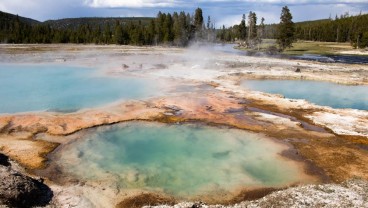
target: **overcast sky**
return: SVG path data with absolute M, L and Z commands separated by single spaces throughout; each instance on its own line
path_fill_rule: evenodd
M 233 1 L 223 0 L 200 0 L 196 1 L 192 0 L 0 0 L 0 10 L 6 12 L 12 13 L 42 21 L 50 19 L 54 19 L 78 17 L 128 17 L 132 16 L 139 17 L 155 17 L 159 10 L 163 12 L 184 11 L 192 14 L 197 7 L 203 8 L 205 22 L 208 14 L 215 23 L 217 28 L 223 25 L 229 26 L 240 23 L 243 12 L 247 14 L 251 11 L 256 12 L 258 19 L 262 17 L 266 18 L 266 23 L 278 23 L 282 6 L 288 5 L 294 18 L 294 22 L 327 18 L 330 16 L 334 18 L 337 13 L 339 15 L 348 12 L 351 14 L 368 13 L 368 0 L 237 0 Z

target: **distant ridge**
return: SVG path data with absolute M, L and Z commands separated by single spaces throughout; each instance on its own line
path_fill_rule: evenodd
M 0 11 L 0 24 L 4 25 L 5 23 L 9 22 L 13 22 L 18 17 L 21 22 L 32 25 L 40 24 L 41 22 L 38 21 L 33 19 L 20 16 L 4 12 Z
M 319 23 L 331 21 L 331 19 L 320 19 L 318 20 L 311 20 L 299 22 L 296 22 L 296 24 L 310 24 L 317 23 L 318 24 Z
M 52 28 L 59 29 L 76 29 L 83 25 L 89 25 L 94 28 L 98 27 L 99 25 L 102 29 L 103 28 L 107 25 L 114 26 L 118 20 L 122 25 L 131 23 L 136 24 L 138 24 L 140 20 L 142 25 L 147 25 L 150 21 L 151 20 L 155 18 L 151 17 L 82 17 L 80 18 L 68 18 L 56 20 L 48 20 L 42 23 L 42 24 L 46 24 L 51 26 Z
M 131 23 L 138 24 L 140 20 L 142 25 L 147 25 L 151 19 L 155 19 L 152 17 L 91 17 L 71 18 L 67 18 L 55 20 L 48 20 L 43 22 L 29 18 L 16 15 L 0 11 L 0 25 L 4 25 L 8 23 L 14 22 L 18 16 L 20 22 L 25 23 L 31 25 L 48 25 L 53 28 L 58 29 L 77 29 L 83 25 L 89 25 L 94 28 L 99 26 L 103 28 L 108 24 L 114 26 L 118 20 L 122 25 Z

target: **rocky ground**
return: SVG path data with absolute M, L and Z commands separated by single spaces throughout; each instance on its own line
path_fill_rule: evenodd
M 48 186 L 43 183 L 43 179 L 35 179 L 23 174 L 19 171 L 17 167 L 11 167 L 16 164 L 10 162 L 8 157 L 0 153 L 0 179 L 1 177 L 0 186 L 0 205 L 5 205 L 11 207 L 25 207 L 44 206 L 48 204 L 51 200 L 53 196 L 53 192 Z
M 353 208 L 368 207 L 368 185 L 367 181 L 357 180 L 350 180 L 340 184 L 311 185 L 295 187 L 280 191 L 275 192 L 257 200 L 250 201 L 246 201 L 233 205 L 207 205 L 202 202 L 186 202 L 173 205 L 145 206 L 145 208 L 171 208 L 169 207 L 178 208 L 190 208 L 194 207 L 199 208 L 244 208 L 267 207 L 281 207 L 300 208 L 315 207 L 338 208 L 342 208 L 349 207 Z
M 368 159 L 368 112 L 360 110 L 338 109 L 314 105 L 304 100 L 285 99 L 281 96 L 247 90 L 240 87 L 239 82 L 244 79 L 300 79 L 328 81 L 345 84 L 368 84 L 368 65 L 328 64 L 315 62 L 258 57 L 248 57 L 231 54 L 215 53 L 211 50 L 195 47 L 191 49 L 130 47 L 126 46 L 34 45 L 0 45 L 0 61 L 6 63 L 61 63 L 96 67 L 101 68 L 101 76 L 150 76 L 167 80 L 171 83 L 167 87 L 173 91 L 165 96 L 139 101 L 132 101 L 112 104 L 101 108 L 86 109 L 71 113 L 35 112 L 0 115 L 0 151 L 16 161 L 29 172 L 37 175 L 40 168 L 44 168 L 47 160 L 46 155 L 62 144 L 70 142 L 67 136 L 84 129 L 99 126 L 134 120 L 143 120 L 169 123 L 198 122 L 214 125 L 225 125 L 255 132 L 260 132 L 290 145 L 292 149 L 283 156 L 300 162 L 306 174 L 315 177 L 321 183 L 332 182 L 338 184 L 301 186 L 279 191 L 258 200 L 247 202 L 233 201 L 234 207 L 268 207 L 273 205 L 301 207 L 306 206 L 333 206 L 333 198 L 341 205 L 364 207 L 367 201 Z M 47 181 L 54 193 L 52 204 L 57 207 L 80 206 L 113 206 L 117 204 L 124 205 L 124 200 L 129 199 L 127 204 L 146 199 L 152 204 L 156 202 L 173 204 L 178 202 L 170 198 L 133 192 L 126 195 L 118 194 L 119 190 L 112 189 L 102 192 L 96 184 L 71 183 L 65 184 L 55 183 L 52 178 L 58 176 L 59 172 L 49 172 Z M 1 166 L 1 174 L 13 181 L 10 170 Z M 192 207 L 193 203 L 181 203 L 176 207 Z M 362 180 L 349 180 L 356 177 Z M 33 181 L 24 177 L 24 181 Z

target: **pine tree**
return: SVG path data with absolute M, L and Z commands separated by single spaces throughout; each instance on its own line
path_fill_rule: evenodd
M 159 12 L 156 19 L 157 23 L 156 21 L 156 29 L 157 39 L 157 43 L 162 43 L 164 36 L 164 27 L 166 16 L 166 14 L 164 13 Z
M 180 31 L 177 32 L 180 32 L 179 38 L 180 36 L 180 46 L 186 46 L 188 43 L 189 38 L 190 34 L 190 16 L 191 15 L 187 16 L 184 11 L 181 11 L 179 17 L 179 25 Z
M 98 25 L 94 31 L 93 34 L 93 40 L 92 38 L 93 43 L 97 44 L 101 43 L 101 27 Z
M 174 12 L 173 15 L 173 30 L 174 44 L 178 46 L 181 45 L 181 40 L 182 30 L 181 26 L 182 28 L 182 23 L 180 18 L 177 12 Z
M 245 18 L 246 20 L 245 14 L 243 14 L 241 22 L 239 26 L 239 39 L 241 40 L 245 40 L 247 36 L 246 27 Z
M 203 13 L 201 8 L 197 8 L 195 11 L 194 21 L 194 25 L 196 29 L 196 31 L 201 31 L 203 26 Z
M 164 21 L 164 39 L 163 39 L 165 43 L 172 42 L 174 38 L 173 31 L 173 21 L 172 17 L 170 13 L 169 12 L 166 16 L 165 20 Z
M 260 44 L 261 44 L 264 37 L 265 31 L 265 26 L 264 22 L 265 20 L 262 16 L 261 21 L 261 22 L 258 28 L 257 40 L 258 50 L 260 49 Z
M 121 25 L 119 21 L 116 21 L 115 30 L 114 36 L 114 40 L 115 44 L 122 44 L 123 42 L 123 30 Z
M 206 31 L 207 41 L 212 42 L 215 40 L 215 34 L 214 30 L 213 25 L 211 22 L 211 18 L 212 17 L 208 16 L 207 21 Z
M 280 50 L 284 50 L 287 48 L 293 47 L 292 46 L 293 41 L 294 43 L 294 30 L 295 32 L 294 24 L 292 20 L 292 15 L 290 12 L 289 8 L 286 6 L 282 8 L 282 10 L 280 19 L 280 23 L 278 27 L 277 43 L 278 43 Z
M 104 29 L 104 42 L 105 44 L 109 44 L 111 41 L 111 31 L 109 23 L 108 22 Z
M 197 8 L 195 11 L 194 19 L 194 23 L 195 33 L 196 38 L 201 39 L 203 38 L 202 30 L 203 26 L 203 13 L 201 8 Z
M 225 36 L 226 30 L 225 25 L 223 25 L 221 30 L 218 34 L 218 38 L 222 41 L 225 41 Z
M 257 20 L 256 13 L 255 13 L 251 11 L 250 12 L 248 16 L 248 38 L 247 43 L 248 41 L 248 47 L 254 48 L 252 47 L 254 47 L 256 43 L 257 33 Z
M 156 44 L 157 44 L 157 42 L 155 30 L 156 25 L 154 20 L 151 20 L 149 25 L 148 28 L 148 32 L 147 30 L 148 35 L 147 40 L 148 38 L 147 43 L 151 45 Z
M 368 47 L 368 31 L 367 31 L 362 34 L 361 43 L 360 47 L 363 48 Z

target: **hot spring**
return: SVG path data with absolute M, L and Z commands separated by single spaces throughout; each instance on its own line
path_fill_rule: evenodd
M 134 77 L 121 77 L 115 78 L 98 74 L 97 69 L 91 68 L 63 65 L 31 64 L 0 64 L 0 113 L 13 113 L 29 111 L 42 111 L 44 110 L 65 112 L 77 110 L 82 108 L 99 106 L 119 100 L 136 99 L 146 98 L 157 94 L 160 90 L 156 81 L 149 79 Z
M 309 101 L 318 105 L 329 106 L 335 108 L 349 108 L 363 110 L 368 110 L 368 86 L 353 86 L 334 84 L 336 83 L 314 81 L 298 80 L 245 80 L 240 85 L 248 89 L 260 91 L 270 93 L 283 94 L 286 98 L 299 99 L 305 99 Z
M 82 131 L 74 142 L 64 145 L 55 156 L 57 164 L 64 174 L 72 178 L 91 182 L 115 184 L 121 189 L 127 190 L 132 189 L 139 189 L 167 194 L 177 197 L 187 198 L 200 195 L 213 194 L 222 194 L 243 188 L 258 187 L 283 186 L 305 180 L 305 176 L 299 163 L 282 157 L 280 153 L 288 148 L 286 145 L 278 143 L 260 134 L 222 127 L 213 127 L 194 124 L 171 125 L 151 122 L 128 122 L 111 126 L 101 127 Z

